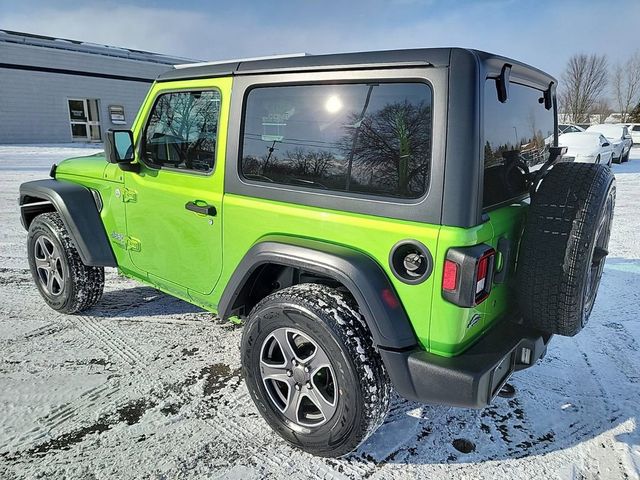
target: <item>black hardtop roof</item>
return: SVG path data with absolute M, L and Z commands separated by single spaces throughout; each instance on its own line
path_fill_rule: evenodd
M 480 62 L 498 59 L 510 64 L 520 66 L 533 71 L 554 81 L 553 77 L 535 68 L 511 59 L 476 50 L 457 48 L 423 48 L 419 49 L 408 49 L 334 54 L 311 55 L 232 61 L 225 63 L 210 63 L 196 64 L 192 66 L 185 65 L 161 74 L 157 80 L 161 82 L 166 81 L 237 75 L 311 71 L 318 70 L 341 70 L 384 67 L 421 66 L 444 67 L 449 66 L 452 52 L 458 51 L 474 57 Z

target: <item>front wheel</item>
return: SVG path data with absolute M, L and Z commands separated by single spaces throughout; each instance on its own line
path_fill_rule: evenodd
M 73 313 L 87 309 L 94 305 L 102 296 L 104 284 L 104 269 L 101 267 L 85 266 L 58 213 L 51 212 L 38 215 L 32 222 L 29 228 L 27 240 L 28 259 L 32 276 L 41 295 L 47 304 L 52 308 L 63 313 Z
M 242 357 L 243 371 L 249 391 L 258 409 L 271 428 L 293 445 L 315 455 L 334 457 L 343 456 L 358 447 L 383 421 L 389 405 L 390 382 L 380 357 L 373 347 L 371 336 L 362 317 L 351 299 L 337 290 L 320 284 L 300 284 L 277 292 L 265 298 L 250 313 L 242 338 Z

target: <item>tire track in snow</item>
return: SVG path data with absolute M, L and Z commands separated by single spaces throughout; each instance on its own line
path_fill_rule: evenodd
M 275 451 L 272 449 L 265 451 L 255 440 L 261 436 L 260 429 L 252 425 L 251 420 L 239 423 L 234 411 L 222 405 L 217 408 L 215 417 L 209 421 L 210 425 L 223 435 L 241 441 L 244 449 L 249 450 L 251 457 L 258 463 L 269 467 L 267 474 L 273 475 L 277 478 L 305 478 L 346 480 L 348 477 L 328 466 L 295 461 L 295 457 L 301 454 L 285 444 L 283 440 L 278 437 L 278 441 L 283 443 L 282 447 Z M 235 400 L 243 403 L 247 407 L 251 400 L 247 392 Z M 274 431 L 268 434 L 276 435 Z
M 10 439 L 9 445 L 10 449 L 24 449 L 32 446 L 42 440 L 53 438 L 67 432 L 78 429 L 90 422 L 90 418 L 97 408 L 113 410 L 130 398 L 120 386 L 120 381 L 114 383 L 106 383 L 83 392 L 77 399 L 55 408 L 48 414 L 38 419 L 38 426 L 30 430 L 20 437 Z M 110 358 L 114 356 L 131 368 L 124 373 L 128 376 L 135 376 L 136 382 L 132 387 L 134 391 L 144 397 L 148 390 L 144 388 L 152 386 L 154 379 L 148 374 L 148 368 L 152 363 L 151 354 L 131 344 L 129 340 L 119 336 L 113 329 L 107 327 L 104 320 L 81 315 L 71 316 L 63 316 L 59 314 L 58 318 L 64 318 L 76 326 L 81 333 L 95 341 Z
M 120 337 L 104 324 L 105 321 L 85 316 L 76 316 L 71 319 L 79 328 L 83 333 L 88 334 L 102 344 L 105 348 L 107 353 L 114 354 L 126 363 L 135 368 L 137 366 L 145 363 L 145 356 L 148 357 L 148 352 L 143 353 L 137 348 L 132 345 L 126 340 Z
M 175 357 L 158 358 L 125 335 L 114 321 L 118 318 L 107 319 L 81 315 L 67 316 L 58 314 L 56 320 L 74 325 L 83 336 L 88 338 L 109 357 L 127 368 L 121 374 L 106 383 L 83 392 L 77 399 L 55 408 L 46 415 L 38 419 L 39 426 L 28 431 L 18 438 L 12 438 L 9 446 L 11 450 L 21 450 L 30 448 L 44 440 L 49 440 L 58 436 L 81 429 L 94 422 L 97 408 L 105 412 L 111 412 L 131 401 L 133 392 L 137 398 L 148 399 L 154 388 L 159 385 L 182 384 L 185 380 L 185 371 L 169 367 L 175 364 Z M 129 383 L 127 379 L 134 379 Z
M 258 465 L 262 464 L 268 466 L 268 475 L 273 475 L 277 478 L 301 478 L 334 479 L 339 480 L 355 478 L 365 478 L 371 476 L 378 467 L 372 462 L 358 458 L 358 462 L 365 466 L 350 463 L 351 455 L 345 459 L 327 459 L 319 457 L 313 457 L 309 454 L 295 449 L 290 446 L 265 424 L 261 416 L 257 421 L 252 417 L 240 417 L 238 413 L 255 408 L 248 392 L 244 386 L 233 394 L 224 396 L 223 400 L 235 407 L 231 409 L 225 404 L 216 405 L 215 415 L 205 421 L 224 438 L 232 438 L 241 445 L 242 449 L 248 450 L 250 455 Z M 264 449 L 265 445 L 260 442 L 261 437 L 265 440 L 272 438 L 278 443 L 276 451 L 272 448 Z
M 47 440 L 58 435 L 54 432 L 64 426 L 68 426 L 63 430 L 72 430 L 80 425 L 79 419 L 97 406 L 103 405 L 105 401 L 118 393 L 119 388 L 105 383 L 84 392 L 75 400 L 55 408 L 48 414 L 38 419 L 39 425 L 19 436 L 15 436 L 8 439 L 6 449 L 11 450 L 19 450 L 26 449 L 36 444 L 41 440 Z

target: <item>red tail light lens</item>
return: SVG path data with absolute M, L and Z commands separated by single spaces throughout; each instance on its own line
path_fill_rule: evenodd
M 457 287 L 458 281 L 458 264 L 450 260 L 445 260 L 443 276 L 442 285 L 443 290 L 450 291 L 455 291 Z

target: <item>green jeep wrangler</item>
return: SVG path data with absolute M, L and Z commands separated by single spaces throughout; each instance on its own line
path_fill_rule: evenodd
M 384 421 L 392 387 L 400 396 L 425 403 L 480 408 L 489 404 L 514 372 L 531 366 L 544 355 L 552 334 L 575 336 L 585 325 L 593 306 L 606 257 L 615 197 L 615 180 L 608 166 L 562 162 L 563 150 L 557 146 L 556 80 L 539 70 L 510 59 L 467 49 L 441 48 L 265 59 L 177 68 L 161 75 L 150 89 L 131 130 L 108 131 L 103 154 L 66 160 L 51 169 L 51 179 L 22 183 L 20 190 L 21 217 L 28 234 L 28 256 L 34 280 L 45 301 L 56 311 L 71 313 L 88 309 L 101 299 L 105 267 L 117 267 L 120 272 L 228 319 L 245 322 L 240 355 L 247 387 L 261 415 L 286 441 L 316 455 L 341 456 L 355 449 Z

